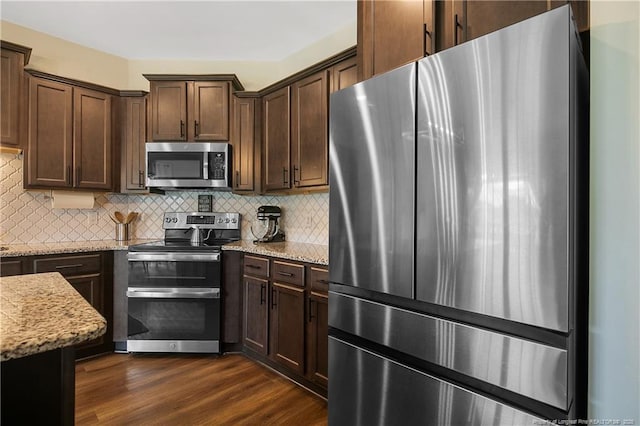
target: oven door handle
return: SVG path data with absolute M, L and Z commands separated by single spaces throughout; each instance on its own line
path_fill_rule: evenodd
M 137 262 L 159 261 L 180 262 L 220 262 L 220 253 L 183 253 L 167 252 L 163 253 L 133 252 L 128 252 L 127 257 L 128 261 Z
M 163 288 L 129 288 L 126 294 L 130 298 L 178 298 L 201 299 L 220 299 L 220 288 Z

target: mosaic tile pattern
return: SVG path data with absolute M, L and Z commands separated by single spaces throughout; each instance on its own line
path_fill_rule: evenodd
M 115 227 L 110 217 L 116 210 L 121 212 L 138 211 L 140 215 L 130 230 L 130 237 L 141 239 L 159 239 L 163 237 L 162 216 L 165 211 L 197 211 L 197 192 L 172 192 L 165 195 L 132 195 L 95 193 L 96 199 L 95 208 L 91 210 L 71 209 L 52 209 L 49 191 L 24 191 L 22 181 L 23 177 L 22 156 L 0 153 L 0 244 L 15 244 L 45 242 L 59 242 L 85 240 L 103 240 L 115 238 Z M 213 211 L 242 213 L 242 239 L 252 240 L 251 226 L 255 222 L 254 229 L 259 229 L 260 222 L 255 219 L 257 208 L 262 205 L 279 205 L 283 212 L 281 224 L 286 234 L 287 241 L 328 245 L 328 228 L 329 194 L 325 193 L 308 195 L 272 196 L 243 196 L 222 192 L 202 192 L 214 195 Z M 97 213 L 97 224 L 90 224 L 90 217 Z

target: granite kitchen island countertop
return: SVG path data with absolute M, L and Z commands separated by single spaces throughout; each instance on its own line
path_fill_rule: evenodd
M 293 242 L 288 242 L 254 243 L 248 240 L 242 240 L 235 242 L 226 244 L 222 246 L 222 250 L 230 250 L 263 255 L 285 259 L 318 264 L 323 265 L 328 265 L 328 246 L 324 245 L 313 244 Z
M 105 333 L 107 325 L 105 320 L 58 272 L 22 275 L 2 278 L 0 282 L 0 360 L 4 361 L 28 356 L 70 346 L 97 338 Z

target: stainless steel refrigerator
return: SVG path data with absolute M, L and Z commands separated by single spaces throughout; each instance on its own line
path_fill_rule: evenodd
M 446 425 L 523 424 L 586 417 L 586 346 L 588 211 L 588 75 L 570 6 L 564 6 L 336 92 L 330 97 L 329 380 L 329 425 L 413 424 Z

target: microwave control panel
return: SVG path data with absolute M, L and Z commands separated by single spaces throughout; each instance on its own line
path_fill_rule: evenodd
M 216 152 L 210 154 L 210 165 L 209 163 L 210 174 L 209 179 L 217 179 L 224 180 L 226 176 L 226 154 L 223 152 Z

